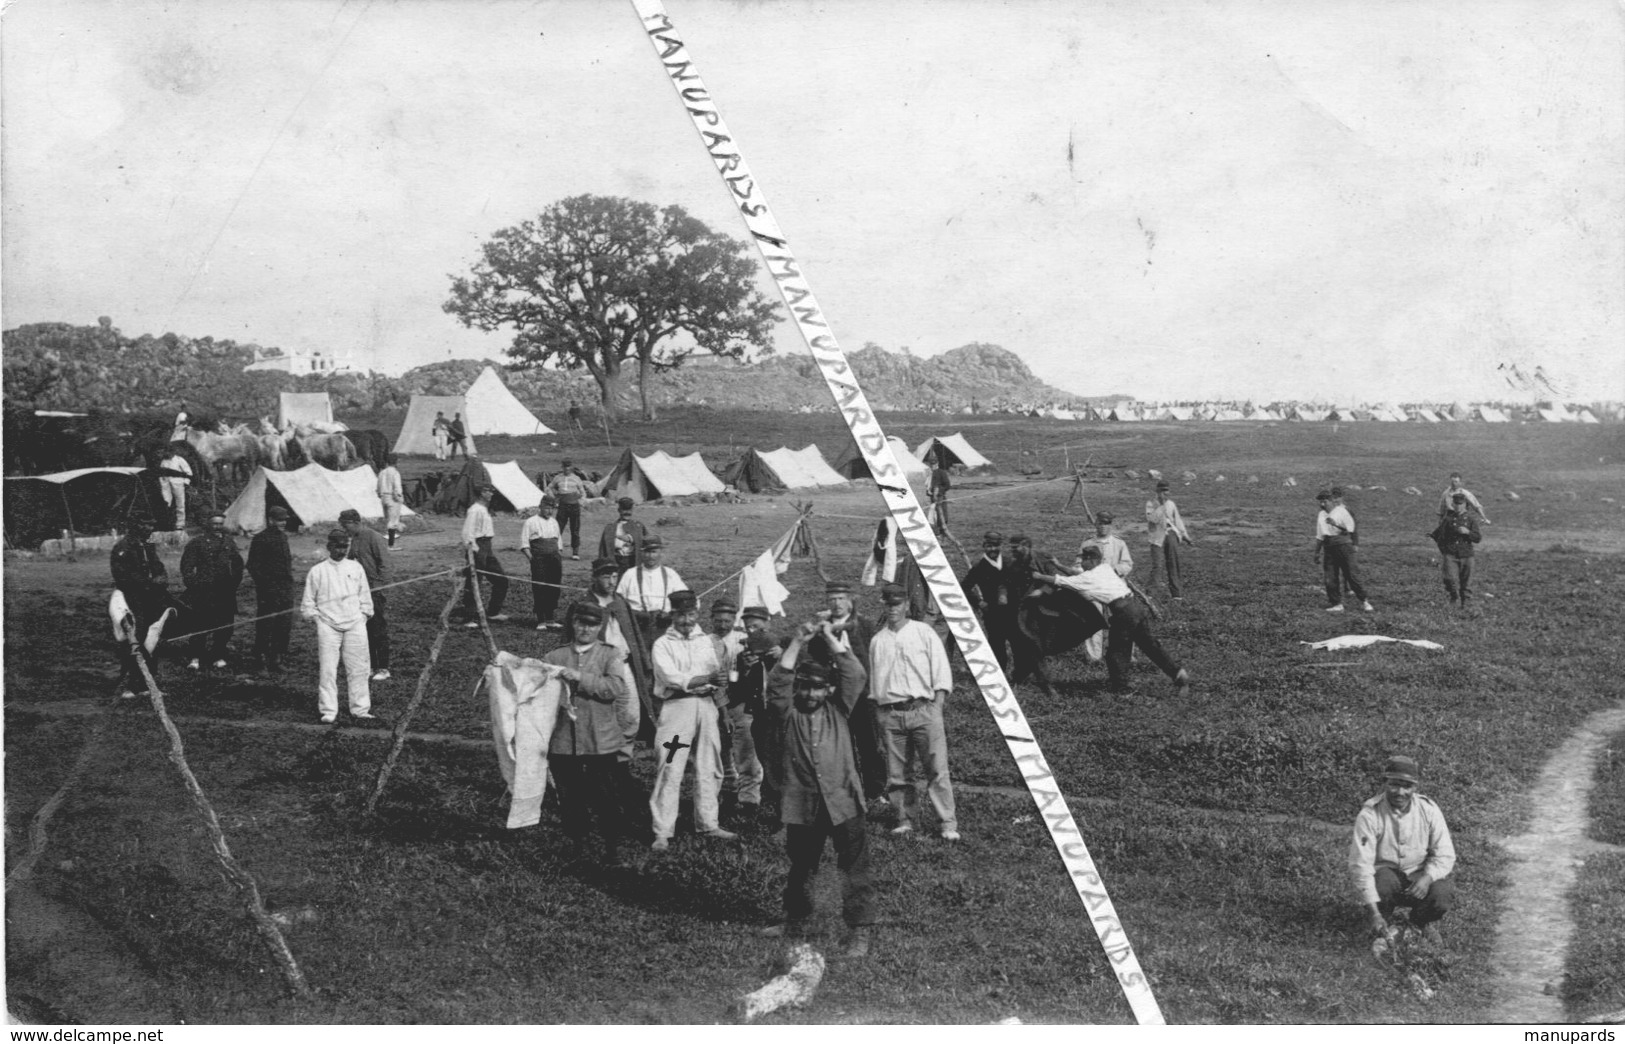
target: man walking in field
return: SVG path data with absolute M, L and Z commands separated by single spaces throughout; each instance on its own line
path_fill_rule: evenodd
M 1168 494 L 1171 485 L 1166 481 L 1157 481 L 1155 499 L 1145 502 L 1145 513 L 1151 550 L 1151 568 L 1148 583 L 1155 586 L 1160 565 L 1165 572 L 1171 597 L 1175 600 L 1182 600 L 1179 545 L 1192 543 L 1176 504 Z
M 1355 520 L 1342 501 L 1343 490 L 1339 486 L 1317 493 L 1318 512 L 1316 522 L 1316 561 L 1323 566 L 1323 578 L 1327 600 L 1326 612 L 1344 612 L 1342 589 L 1344 585 L 1359 600 L 1364 611 L 1370 612 L 1374 610 L 1359 579 L 1356 564 L 1358 539 Z
M 839 649 L 833 666 L 799 655 L 816 632 L 813 623 L 803 623 L 769 674 L 766 715 L 776 737 L 774 761 L 769 770 L 780 798 L 790 869 L 784 893 L 785 923 L 765 930 L 764 935 L 792 939 L 802 937 L 814 911 L 813 888 L 827 838 L 833 841 L 838 867 L 843 876 L 843 917 L 849 933 L 843 957 L 860 960 L 868 955 L 868 932 L 875 919 L 863 795 L 847 721 L 864 683 L 863 666 L 825 620 L 820 627 L 828 646 Z
M 1366 801 L 1356 818 L 1348 856 L 1348 866 L 1355 895 L 1364 908 L 1367 924 L 1373 936 L 1384 936 L 1396 907 L 1409 907 L 1411 924 L 1419 929 L 1430 944 L 1442 945 L 1437 923 L 1453 905 L 1456 884 L 1450 876 L 1456 860 L 1452 839 L 1442 811 L 1432 799 L 1418 792 L 1420 771 L 1416 760 L 1405 756 L 1389 757 L 1383 772 L 1384 791 Z
M 192 610 L 191 625 L 196 633 L 191 642 L 191 658 L 187 667 L 197 672 L 204 657 L 211 659 L 215 670 L 227 668 L 225 654 L 232 635 L 237 606 L 236 597 L 244 571 L 244 561 L 233 540 L 225 531 L 225 515 L 215 513 L 207 521 L 205 532 L 187 543 L 181 559 L 180 568 L 188 602 Z
M 290 644 L 295 585 L 292 556 L 286 530 L 290 512 L 280 506 L 274 506 L 267 511 L 267 527 L 251 539 L 247 560 L 247 571 L 253 580 L 256 594 L 256 627 L 253 654 L 266 673 L 279 674 Z
M 328 558 L 314 566 L 307 575 L 301 606 L 302 615 L 316 623 L 319 660 L 318 695 L 319 720 L 326 725 L 337 721 L 337 670 L 341 659 L 345 667 L 350 714 L 357 720 L 370 720 L 369 660 L 366 621 L 373 613 L 373 602 L 366 575 L 360 563 L 349 558 L 351 536 L 343 528 L 330 531 L 326 543 Z
M 1035 579 L 1074 591 L 1109 610 L 1108 643 L 1106 654 L 1110 689 L 1114 692 L 1129 692 L 1130 652 L 1136 646 L 1175 683 L 1176 695 L 1183 697 L 1189 693 L 1190 674 L 1165 650 L 1152 631 L 1149 612 L 1133 594 L 1127 583 L 1102 559 L 1099 547 L 1089 546 L 1083 549 L 1079 557 L 1082 571 L 1075 576 L 1041 575 Z
M 877 632 L 870 644 L 870 685 L 887 744 L 888 790 L 899 821 L 890 833 L 899 836 L 910 834 L 920 794 L 909 776 L 912 761 L 917 757 L 924 770 L 926 792 L 936 814 L 943 840 L 960 841 L 949 766 L 944 721 L 945 704 L 953 685 L 946 649 L 933 627 L 909 618 L 908 592 L 898 584 L 887 584 L 881 592 L 886 609 L 886 626 Z
M 655 693 L 661 702 L 656 734 L 658 766 L 650 801 L 654 852 L 666 852 L 675 829 L 684 770 L 692 754 L 695 767 L 694 816 L 697 832 L 721 840 L 737 840 L 738 835 L 721 827 L 719 820 L 719 795 L 723 775 L 717 710 L 726 700 L 727 669 L 718 641 L 698 627 L 699 611 L 696 596 L 685 588 L 670 595 L 671 627 L 655 641 L 652 654 Z
M 365 525 L 357 509 L 344 509 L 339 516 L 340 525 L 350 537 L 349 557 L 361 565 L 371 588 L 372 612 L 366 623 L 372 681 L 390 680 L 391 644 L 386 615 L 387 597 L 382 589 L 390 583 L 391 575 L 385 540 Z
M 1440 554 L 1442 580 L 1452 606 L 1467 607 L 1476 544 L 1482 540 L 1477 521 L 1468 507 L 1468 501 L 1465 491 L 1457 491 L 1453 496 L 1451 510 L 1442 517 L 1436 527 L 1429 535 L 1435 542 Z

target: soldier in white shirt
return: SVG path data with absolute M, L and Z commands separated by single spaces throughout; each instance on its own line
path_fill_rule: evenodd
M 562 578 L 561 527 L 554 515 L 557 507 L 555 498 L 550 494 L 544 494 L 536 514 L 525 519 L 519 535 L 518 548 L 529 563 L 533 603 L 536 620 L 536 630 L 557 630 L 560 626 L 554 619 L 561 592 L 560 582 Z
M 1185 697 L 1189 694 L 1190 674 L 1163 647 L 1152 631 L 1148 612 L 1134 596 L 1126 581 L 1102 561 L 1098 547 L 1087 547 L 1079 555 L 1082 572 L 1072 576 L 1038 574 L 1033 579 L 1072 590 L 1097 603 L 1107 606 L 1110 612 L 1108 645 L 1106 653 L 1110 689 L 1115 692 L 1130 692 L 1129 679 L 1130 652 L 1136 646 L 1175 683 L 1176 696 Z
M 401 521 L 405 502 L 402 478 L 397 467 L 397 456 L 391 452 L 386 459 L 386 465 L 377 475 L 377 492 L 384 510 L 388 549 L 397 550 L 396 541 L 402 526 Z
M 721 827 L 719 820 L 719 798 L 723 776 L 718 715 L 726 700 L 727 669 L 720 642 L 700 629 L 698 602 L 693 593 L 684 588 L 670 595 L 671 627 L 654 642 L 652 657 L 655 695 L 660 704 L 655 743 L 658 767 L 650 799 L 654 852 L 666 852 L 675 829 L 684 770 L 692 753 L 695 766 L 694 815 L 697 832 L 721 840 L 736 840 L 738 835 Z
M 1462 486 L 1462 475 L 1458 472 L 1452 472 L 1449 477 L 1449 485 L 1442 493 L 1438 511 L 1440 521 L 1451 512 L 1456 493 L 1463 495 L 1466 501 L 1477 513 L 1479 521 L 1486 525 L 1490 524 L 1479 500 L 1474 493 Z
M 960 841 L 954 795 L 951 781 L 943 716 L 946 701 L 953 687 L 947 652 L 937 632 L 924 622 L 910 619 L 908 594 L 901 585 L 887 584 L 881 591 L 886 610 L 886 625 L 877 631 L 870 642 L 870 697 L 876 706 L 887 748 L 888 790 L 899 821 L 890 833 L 899 836 L 911 833 L 919 799 L 917 787 L 908 777 L 910 762 L 917 756 L 924 770 L 926 792 L 938 819 L 941 837 L 948 841 Z
M 1112 532 L 1114 517 L 1111 513 L 1102 511 L 1096 515 L 1096 535 L 1083 541 L 1080 547 L 1080 555 L 1083 548 L 1094 547 L 1098 549 L 1103 560 L 1119 577 L 1127 577 L 1133 570 L 1133 560 L 1126 543 Z M 1091 663 L 1098 662 L 1103 658 L 1107 632 L 1097 632 L 1086 640 L 1083 647 L 1086 659 Z M 1109 609 L 1102 607 L 1103 615 L 1109 620 Z
M 316 623 L 319 657 L 318 706 L 321 723 L 334 723 L 338 715 L 337 670 L 341 658 L 347 675 L 349 711 L 354 719 L 371 720 L 369 677 L 371 668 L 366 623 L 375 611 L 368 582 L 360 562 L 347 558 L 351 538 L 343 528 L 330 531 L 326 543 L 329 558 L 315 565 L 307 575 L 300 614 Z
M 1176 504 L 1168 495 L 1170 484 L 1164 480 L 1156 483 L 1156 498 L 1145 503 L 1145 512 L 1151 549 L 1151 562 L 1149 584 L 1155 585 L 1159 568 L 1165 568 L 1170 595 L 1176 600 L 1182 600 L 1179 546 L 1181 542 L 1188 545 L 1192 543 Z
M 1348 866 L 1356 899 L 1362 904 L 1372 936 L 1387 935 L 1388 921 L 1397 907 L 1410 907 L 1410 921 L 1430 944 L 1442 945 L 1437 924 L 1454 903 L 1455 883 L 1450 876 L 1456 861 L 1452 838 L 1441 810 L 1432 799 L 1417 792 L 1420 771 L 1415 759 L 1404 756 L 1389 757 L 1383 773 L 1384 791 L 1366 801 L 1357 816 L 1349 849 Z
M 476 500 L 468 509 L 462 529 L 462 541 L 464 546 L 473 550 L 475 567 L 479 574 L 470 576 L 464 593 L 463 607 L 467 618 L 465 628 L 478 628 L 476 599 L 479 591 L 479 575 L 484 575 L 490 584 L 490 596 L 486 606 L 486 616 L 489 621 L 506 621 L 509 617 L 502 612 L 509 585 L 509 579 L 492 549 L 495 533 L 489 506 L 494 495 L 494 488 L 487 485 L 479 488 Z
M 1344 611 L 1342 589 L 1345 582 L 1349 592 L 1361 601 L 1363 610 L 1370 613 L 1374 610 L 1358 577 L 1356 563 L 1358 539 L 1355 520 L 1342 501 L 1343 491 L 1340 486 L 1317 493 L 1318 511 L 1316 522 L 1316 561 L 1323 566 L 1323 580 L 1328 603 L 1325 611 L 1340 613 Z

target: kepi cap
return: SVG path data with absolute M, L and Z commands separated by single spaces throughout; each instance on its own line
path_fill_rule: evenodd
M 274 506 L 268 510 L 267 515 L 269 519 L 280 522 L 288 519 L 289 513 L 287 509 L 280 506 Z
M 1161 491 L 1167 491 L 1171 489 L 1171 486 L 1169 482 L 1165 480 L 1159 480 L 1156 484 L 1156 490 Z
M 589 601 L 581 601 L 575 603 L 572 609 L 574 620 L 588 622 L 596 625 L 602 623 L 604 619 L 603 609 L 595 602 Z
M 710 609 L 712 615 L 721 612 L 737 613 L 739 608 L 736 600 L 731 597 L 723 596 L 713 600 Z
M 592 566 L 592 575 L 596 576 L 608 573 L 615 573 L 620 572 L 616 563 L 613 558 L 598 558 L 593 561 Z
M 617 499 L 617 508 L 623 510 L 631 509 L 635 506 L 635 502 L 631 497 L 623 497 Z
M 348 545 L 351 539 L 350 534 L 342 529 L 333 529 L 327 534 L 326 543 L 329 547 Z
M 688 612 L 693 611 L 697 608 L 698 602 L 697 596 L 691 591 L 684 590 L 672 593 L 668 599 L 672 612 Z
M 901 585 L 893 584 L 885 584 L 881 591 L 881 600 L 887 605 L 897 605 L 907 602 L 907 592 Z
M 814 659 L 803 659 L 797 665 L 794 676 L 795 682 L 808 685 L 822 686 L 831 684 L 833 671 L 829 665 Z
M 766 621 L 771 619 L 771 614 L 766 607 L 758 605 L 752 605 L 745 608 L 741 614 L 744 619 L 756 619 Z
M 662 550 L 664 545 L 662 538 L 657 535 L 646 536 L 642 541 L 641 546 L 643 551 L 658 550 Z
M 1102 511 L 1096 515 L 1097 523 L 1110 524 L 1114 523 L 1114 517 L 1111 513 Z
M 343 510 L 339 514 L 338 519 L 341 523 L 346 522 L 361 522 L 361 515 L 356 509 L 348 508 Z
M 838 580 L 826 582 L 826 595 L 841 594 L 851 594 L 853 589 L 851 582 Z
M 998 531 L 990 531 L 985 532 L 982 539 L 984 546 L 999 545 L 1003 544 L 1003 536 Z
M 1420 771 L 1418 764 L 1414 759 L 1406 756 L 1395 755 L 1389 757 L 1385 765 L 1382 776 L 1386 780 L 1391 779 L 1398 780 L 1415 784 L 1419 783 Z

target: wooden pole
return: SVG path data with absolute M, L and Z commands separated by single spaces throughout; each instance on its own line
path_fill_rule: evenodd
M 271 955 L 281 969 L 291 991 L 300 998 L 310 999 L 312 992 L 280 930 L 265 908 L 254 878 L 237 863 L 222 832 L 217 815 L 186 760 L 181 736 L 167 712 L 162 694 L 139 647 L 139 635 L 130 639 L 131 648 L 146 683 L 153 706 L 170 741 L 168 758 L 175 767 L 204 824 L 216 856 L 227 878 L 239 891 Z
M 408 727 L 426 693 L 428 681 L 437 662 L 449 630 L 450 615 L 466 587 L 469 577 L 454 578 L 452 594 L 440 613 L 440 628 L 430 648 L 427 661 L 421 670 L 414 694 L 403 712 L 394 723 L 391 747 L 380 767 L 373 791 L 366 803 L 364 811 L 367 816 L 374 815 L 378 801 L 389 780 L 396 762 L 403 748 Z
M 469 583 L 480 627 L 487 641 L 491 651 L 491 661 L 495 663 L 499 650 L 488 621 L 478 579 L 479 573 L 472 548 L 465 547 L 465 555 L 469 570 Z

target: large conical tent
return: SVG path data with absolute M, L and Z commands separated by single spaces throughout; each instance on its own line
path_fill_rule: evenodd
M 851 479 L 872 477 L 866 461 L 855 442 L 849 439 L 845 448 L 832 465 L 833 470 L 844 477 Z M 895 436 L 888 436 L 888 443 L 899 466 L 906 477 L 923 479 L 929 477 L 930 469 L 918 459 L 903 441 Z
M 376 491 L 377 475 L 368 465 L 337 473 L 314 463 L 292 471 L 276 471 L 258 468 L 242 492 L 224 512 L 227 530 L 254 533 L 266 528 L 266 511 L 273 506 L 286 506 L 301 527 L 336 522 L 342 510 L 354 508 L 366 519 L 382 519 L 384 512 Z M 403 507 L 403 514 L 411 515 L 411 510 Z
M 458 415 L 462 415 L 466 431 L 468 423 L 468 409 L 464 396 L 445 396 L 413 395 L 399 436 L 392 452 L 404 455 L 433 455 L 435 448 L 433 433 L 433 426 L 437 413 L 442 413 L 448 422 Z M 463 443 L 469 453 L 477 453 L 471 433 Z
M 469 435 L 529 435 L 550 434 L 554 431 L 544 424 L 511 393 L 493 367 L 487 366 L 464 394 L 467 405 L 465 421 Z
M 330 395 L 324 392 L 310 393 L 282 392 L 279 397 L 279 427 L 284 427 L 290 424 L 331 424 L 334 420 Z
M 761 452 L 749 447 L 723 471 L 722 481 L 742 491 L 758 492 L 837 485 L 843 485 L 848 481 L 826 463 L 815 444 L 798 451 L 782 447 L 773 451 Z
M 960 464 L 967 470 L 993 467 L 992 462 L 973 448 L 960 432 L 952 435 L 928 438 L 917 447 L 914 454 L 916 458 L 923 462 L 929 461 L 934 453 L 940 458 L 945 454 L 947 465 Z
M 600 487 L 602 494 L 611 499 L 629 497 L 635 501 L 643 501 L 702 493 L 721 493 L 726 488 L 709 469 L 698 452 L 684 456 L 673 456 L 658 450 L 647 456 L 638 456 L 628 449 Z

